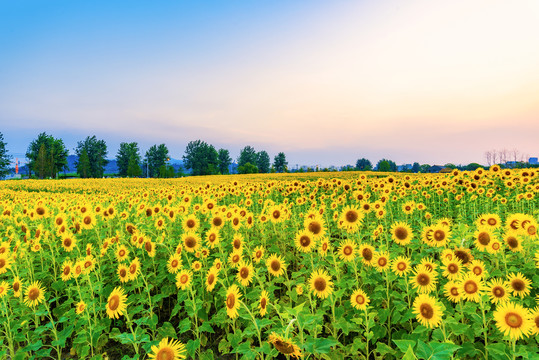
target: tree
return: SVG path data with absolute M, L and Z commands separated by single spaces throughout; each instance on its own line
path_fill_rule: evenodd
M 89 136 L 84 140 L 77 143 L 76 153 L 79 158 L 77 164 L 77 171 L 80 177 L 101 178 L 104 174 L 104 169 L 108 162 L 106 158 L 107 152 L 107 146 L 104 140 L 98 140 L 96 136 Z M 89 171 L 84 177 L 79 168 L 83 170 L 84 166 L 78 166 L 81 162 L 81 156 L 85 150 L 89 161 Z
M 241 174 L 251 174 L 258 173 L 258 169 L 257 166 L 248 162 L 246 164 L 239 166 L 238 167 L 238 173 Z
M 33 171 L 40 179 L 47 177 L 55 178 L 58 172 L 67 167 L 67 160 L 68 152 L 62 140 L 54 138 L 54 137 L 43 132 L 39 134 L 37 138 L 32 141 L 28 147 L 26 154 L 28 161 L 29 175 Z
M 169 151 L 165 144 L 151 146 L 146 153 L 144 162 L 146 166 L 144 167 L 150 172 L 145 175 L 151 177 L 158 177 L 160 174 L 160 168 L 166 165 L 166 163 L 169 159 Z
M 397 168 L 396 163 L 390 160 L 384 159 L 382 159 L 377 163 L 376 168 L 379 171 L 387 172 L 390 171 L 397 171 Z
M 140 155 L 136 154 L 131 154 L 128 161 L 126 176 L 131 177 L 139 177 L 142 175 L 142 171 L 140 165 Z
M 77 164 L 77 172 L 81 178 L 89 178 L 91 174 L 91 169 L 90 162 L 87 151 L 86 149 L 83 149 L 79 157 Z
M 0 178 L 3 178 L 9 174 L 9 172 L 8 168 L 10 164 L 12 158 L 8 153 L 6 147 L 7 143 L 4 142 L 3 134 L 0 131 Z
M 240 155 L 238 159 L 238 167 L 243 166 L 249 163 L 253 165 L 257 163 L 257 154 L 254 148 L 250 146 L 246 146 L 240 151 Z
M 288 162 L 286 161 L 286 157 L 284 153 L 283 152 L 279 152 L 274 158 L 274 162 L 273 166 L 274 166 L 276 172 L 281 173 L 286 171 L 287 169 Z
M 418 162 L 414 162 L 412 166 L 412 169 L 411 169 L 413 173 L 419 173 L 417 172 L 421 171 L 421 167 L 419 163 Z
M 174 178 L 175 176 L 175 172 L 173 167 L 169 165 L 162 165 L 159 169 L 159 177 L 162 178 Z
M 355 168 L 360 171 L 368 171 L 372 170 L 372 164 L 369 159 L 364 158 L 362 158 L 357 160 Z
M 483 167 L 480 164 L 476 163 L 471 163 L 469 164 L 464 168 L 469 171 L 473 171 L 477 169 Z
M 219 167 L 219 156 L 217 151 L 214 147 L 201 140 L 196 140 L 188 143 L 185 151 L 185 155 L 183 155 L 184 165 L 186 169 L 192 169 L 192 175 L 208 175 L 217 174 Z
M 140 151 L 137 143 L 135 142 L 128 143 L 122 142 L 116 156 L 117 163 L 119 174 L 120 176 L 139 176 L 141 175 L 132 175 L 134 173 L 141 173 L 141 171 L 137 171 L 135 168 L 137 165 L 140 169 L 139 163 L 141 162 Z M 129 173 L 130 163 L 131 165 L 131 175 Z
M 230 166 L 232 162 L 232 158 L 231 158 L 228 150 L 224 149 L 219 149 L 218 154 L 218 168 L 220 173 L 223 174 L 229 174 L 229 166 Z
M 270 158 L 267 152 L 265 151 L 261 151 L 257 153 L 257 159 L 256 164 L 259 173 L 268 173 L 270 169 Z

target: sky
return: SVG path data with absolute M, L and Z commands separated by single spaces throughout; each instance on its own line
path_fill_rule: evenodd
M 218 148 L 226 148 L 235 159 L 245 145 L 269 152 L 270 158 L 284 151 L 290 165 L 349 165 L 364 157 L 374 163 L 385 157 L 398 163 L 465 164 L 472 162 L 485 163 L 486 150 L 516 149 L 523 156 L 539 156 L 539 0 L 470 0 L 466 1 L 398 0 L 360 1 L 144 1 L 0 0 L 0 130 L 11 154 L 22 158 L 29 144 L 42 131 L 62 139 L 72 154 L 77 142 L 92 134 L 107 142 L 110 158 L 114 157 L 121 142 L 138 142 L 143 153 L 153 144 L 166 143 L 172 157 L 180 160 L 189 141 L 200 139 Z

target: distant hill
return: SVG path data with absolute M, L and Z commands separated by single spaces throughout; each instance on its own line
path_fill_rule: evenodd
M 68 167 L 66 171 L 68 173 L 76 173 L 77 171 L 76 164 L 78 160 L 78 156 L 74 155 L 70 155 L 67 157 Z M 113 174 L 118 173 L 118 169 L 116 160 L 114 159 L 109 159 L 109 161 L 105 168 L 104 172 L 107 174 Z

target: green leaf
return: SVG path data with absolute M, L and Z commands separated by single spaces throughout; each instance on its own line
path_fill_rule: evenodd
M 386 354 L 395 355 L 396 351 L 387 345 L 387 344 L 380 342 L 377 343 L 376 351 L 381 354 L 384 358 Z
M 164 338 L 167 337 L 172 338 L 176 338 L 176 331 L 173 326 L 170 322 L 164 322 L 162 326 L 158 329 L 158 333 L 160 337 Z
M 432 356 L 433 352 L 432 348 L 427 344 L 420 340 L 418 340 L 417 345 L 416 354 L 419 359 L 428 359 Z
M 186 343 L 186 348 L 188 352 L 192 358 L 195 358 L 196 351 L 199 349 L 200 345 L 200 339 L 192 340 L 193 339 L 189 340 L 187 344 Z
M 473 343 L 469 342 L 464 342 L 466 343 L 463 343 L 459 351 L 458 352 L 458 356 L 463 357 L 469 357 L 471 358 L 475 357 L 480 354 L 480 353 L 475 347 Z
M 36 342 L 28 345 L 22 349 L 23 352 L 30 351 L 36 351 L 41 348 L 43 344 L 41 340 L 40 340 Z
M 507 346 L 503 343 L 493 343 L 486 346 L 486 350 L 488 351 L 490 357 L 494 359 L 506 359 L 507 357 L 506 352 Z
M 408 345 L 408 347 L 402 359 L 403 360 L 416 360 L 417 358 L 414 354 L 412 346 Z
M 202 324 L 199 328 L 200 331 L 211 333 L 215 333 L 215 332 L 209 322 L 206 321 L 202 323 Z
M 328 353 L 328 352 L 332 349 L 330 348 L 340 343 L 338 341 L 332 338 L 317 338 L 315 342 L 315 352 L 319 353 L 320 354 Z
M 407 352 L 409 347 L 412 347 L 412 349 L 415 347 L 416 343 L 416 341 L 412 340 L 394 340 L 392 341 L 396 344 L 400 351 L 404 353 Z
M 181 334 L 185 333 L 187 331 L 191 328 L 191 319 L 187 317 L 186 317 L 179 323 L 178 328 L 178 333 Z
M 444 343 L 439 343 L 431 342 L 430 345 L 433 350 L 432 360 L 443 360 L 450 359 L 453 354 L 458 350 L 460 349 L 460 346 L 455 344 L 446 342 Z

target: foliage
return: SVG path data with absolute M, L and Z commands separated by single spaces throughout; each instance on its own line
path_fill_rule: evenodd
M 166 166 L 166 164 L 169 159 L 169 150 L 165 144 L 161 144 L 159 145 L 153 145 L 146 151 L 143 167 L 147 177 L 159 177 L 161 172 L 159 168 Z
M 48 177 L 55 178 L 59 171 L 62 171 L 67 165 L 68 150 L 64 146 L 63 140 L 54 138 L 54 137 L 43 132 L 38 135 L 38 137 L 31 142 L 27 150 L 26 155 L 28 162 L 29 169 L 35 173 L 41 179 Z
M 248 163 L 255 165 L 257 164 L 257 153 L 253 147 L 249 146 L 245 146 L 240 152 L 240 154 L 238 160 L 238 167 L 242 167 Z
M 9 174 L 9 170 L 8 168 L 10 164 L 12 158 L 8 153 L 6 146 L 7 145 L 4 141 L 3 135 L 0 131 L 0 179 L 4 178 L 5 176 Z
M 356 163 L 355 169 L 359 171 L 368 171 L 372 170 L 372 165 L 371 161 L 365 158 L 360 158 L 362 159 L 358 159 Z
M 106 158 L 107 154 L 107 146 L 104 140 L 98 140 L 94 134 L 92 137 L 88 136 L 85 140 L 77 142 L 77 147 L 75 150 L 76 154 L 79 158 L 77 162 L 77 172 L 81 178 L 101 178 L 104 174 L 104 169 L 108 162 Z M 88 158 L 88 163 L 84 163 L 87 161 L 81 158 L 84 152 L 85 152 Z
M 397 171 L 397 166 L 395 162 L 391 160 L 384 159 L 380 159 L 382 160 L 379 160 L 376 166 L 376 170 L 378 171 L 387 172 L 391 171 L 393 172 Z
M 232 158 L 231 158 L 228 150 L 224 149 L 219 149 L 218 154 L 218 164 L 219 173 L 224 175 L 225 174 L 229 174 L 229 167 L 232 163 Z
M 274 158 L 274 162 L 273 167 L 274 167 L 276 172 L 279 173 L 286 172 L 287 170 L 288 162 L 286 161 L 286 157 L 284 153 L 283 152 L 279 152 Z
M 120 145 L 118 152 L 116 156 L 118 171 L 120 176 L 136 177 L 141 175 L 142 171 L 140 167 L 141 159 L 138 143 L 134 142 L 129 143 L 123 142 Z
M 417 173 L 421 171 L 421 167 L 419 163 L 418 162 L 414 162 L 412 166 L 411 172 L 412 171 L 413 173 Z
M 261 151 L 257 153 L 256 166 L 258 168 L 258 172 L 261 173 L 268 173 L 270 170 L 270 158 L 267 152 L 265 151 Z
M 192 169 L 192 175 L 208 175 L 217 174 L 219 167 L 219 154 L 212 144 L 211 146 L 205 142 L 200 140 L 188 142 L 183 158 L 185 169 Z
M 248 162 L 243 165 L 237 167 L 239 168 L 237 169 L 239 174 L 255 174 L 259 172 L 259 170 L 257 166 Z

